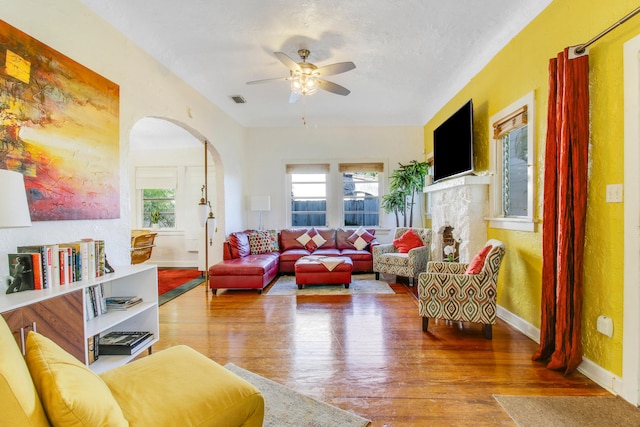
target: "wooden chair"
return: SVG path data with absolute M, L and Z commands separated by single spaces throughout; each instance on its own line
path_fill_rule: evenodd
M 131 264 L 137 264 L 142 263 L 150 259 L 154 245 L 154 240 L 157 234 L 156 232 L 137 232 L 132 231 L 131 246 Z

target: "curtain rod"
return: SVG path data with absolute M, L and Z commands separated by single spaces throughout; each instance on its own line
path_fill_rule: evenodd
M 586 48 L 605 35 L 631 18 L 640 12 L 640 7 L 639 7 L 609 27 L 593 38 L 587 42 L 583 44 L 576 46 L 574 50 L 575 54 L 582 54 L 585 52 Z

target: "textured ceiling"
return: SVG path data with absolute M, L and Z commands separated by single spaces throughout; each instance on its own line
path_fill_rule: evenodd
M 301 116 L 305 115 L 309 126 L 423 125 L 453 96 L 512 38 L 549 4 L 551 0 L 386 0 L 104 0 L 80 0 L 245 127 L 302 126 Z M 296 60 L 299 47 L 312 51 L 308 61 L 320 66 L 352 60 L 357 69 L 326 78 L 351 90 L 347 97 L 323 91 L 290 105 L 288 81 L 280 81 L 248 86 L 247 81 L 288 76 L 288 70 L 272 53 L 280 50 Z M 248 103 L 237 105 L 229 98 L 235 94 L 244 97 Z

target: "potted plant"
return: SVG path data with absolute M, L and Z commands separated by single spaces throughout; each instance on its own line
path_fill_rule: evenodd
M 414 160 L 404 165 L 399 163 L 399 168 L 393 171 L 390 177 L 390 189 L 389 194 L 383 196 L 382 203 L 382 207 L 388 213 L 394 212 L 396 219 L 396 227 L 400 226 L 399 216 L 401 211 L 403 218 L 403 226 L 412 226 L 413 222 L 413 207 L 415 203 L 416 194 L 422 191 L 425 182 L 425 178 L 429 170 L 429 166 L 427 162 L 419 162 Z M 407 219 L 407 209 L 410 211 Z
M 158 224 L 161 217 L 160 211 L 156 208 L 157 209 L 153 209 L 149 214 L 150 216 L 151 224 L 152 228 L 156 229 L 160 226 Z

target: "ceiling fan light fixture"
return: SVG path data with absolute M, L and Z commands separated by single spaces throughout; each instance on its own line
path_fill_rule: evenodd
M 318 92 L 318 85 L 317 76 L 312 74 L 304 73 L 295 73 L 291 79 L 291 91 L 296 94 L 301 95 L 312 95 Z

